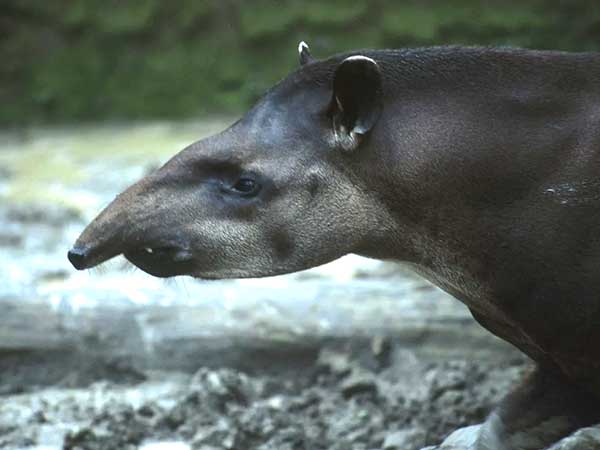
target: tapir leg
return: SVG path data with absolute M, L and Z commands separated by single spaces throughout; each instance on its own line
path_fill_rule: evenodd
M 536 367 L 501 403 L 497 409 L 493 411 L 482 427 L 474 450 L 537 450 L 544 449 L 576 430 L 600 422 L 600 399 L 570 382 L 555 370 Z

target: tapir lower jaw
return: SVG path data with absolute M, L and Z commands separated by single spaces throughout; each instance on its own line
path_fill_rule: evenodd
M 181 275 L 192 275 L 196 264 L 191 253 L 186 249 L 166 246 L 164 247 L 145 247 L 125 252 L 124 255 L 127 260 L 145 272 L 155 277 L 166 278 Z
M 180 275 L 189 275 L 194 271 L 195 263 L 192 253 L 184 247 L 173 245 L 152 245 L 148 244 L 125 248 L 122 245 L 120 249 L 107 247 L 103 248 L 77 243 L 68 253 L 68 259 L 77 270 L 86 270 L 97 266 L 117 256 L 122 255 L 132 264 L 151 275 L 164 278 Z

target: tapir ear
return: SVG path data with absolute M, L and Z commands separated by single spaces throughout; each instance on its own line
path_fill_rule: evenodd
M 330 109 L 336 145 L 347 151 L 351 151 L 358 147 L 366 134 L 371 130 L 379 118 L 382 110 L 383 101 L 381 71 L 378 65 L 373 59 L 360 55 L 356 55 L 344 59 L 336 69 L 333 81 L 333 97 L 330 105 Z
M 299 60 L 301 65 L 304 65 L 314 61 L 314 58 L 311 56 L 309 46 L 303 41 L 301 41 L 298 46 Z

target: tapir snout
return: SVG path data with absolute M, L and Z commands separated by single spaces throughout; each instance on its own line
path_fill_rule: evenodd
M 190 245 L 185 238 L 177 233 L 177 224 L 161 211 L 161 207 L 157 203 L 156 189 L 152 187 L 156 177 L 151 175 L 130 188 L 120 195 L 88 226 L 68 253 L 68 257 L 74 267 L 80 270 L 91 268 L 121 254 L 143 270 L 156 276 L 169 276 L 188 273 L 193 259 L 190 249 Z

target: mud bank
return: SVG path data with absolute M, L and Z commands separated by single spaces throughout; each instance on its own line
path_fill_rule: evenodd
M 84 388 L 69 388 L 69 377 L 56 385 L 27 393 L 3 395 L 0 407 L 0 447 L 8 449 L 40 448 L 74 450 L 94 450 L 156 448 L 161 441 L 164 449 L 323 450 L 358 450 L 379 449 L 416 450 L 439 442 L 456 428 L 481 422 L 490 409 L 527 368 L 525 360 L 519 357 L 496 361 L 473 362 L 462 359 L 435 363 L 420 362 L 412 352 L 389 340 L 377 338 L 368 342 L 351 340 L 342 345 L 323 346 L 316 361 L 294 371 L 265 374 L 256 366 L 252 373 L 229 369 L 200 369 L 194 374 L 167 372 L 138 373 L 138 382 L 132 382 L 131 373 L 111 382 L 98 380 Z

